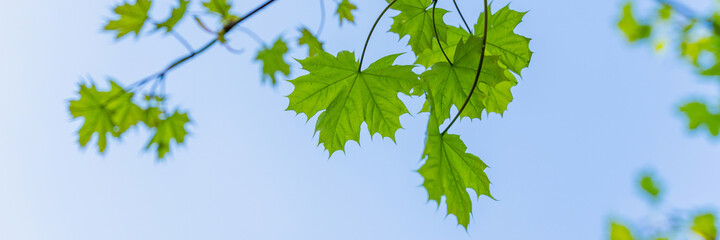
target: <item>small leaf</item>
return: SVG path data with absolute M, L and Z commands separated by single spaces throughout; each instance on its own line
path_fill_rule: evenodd
M 134 32 L 137 37 L 139 34 L 146 21 L 149 19 L 148 14 L 151 4 L 151 0 L 136 0 L 135 4 L 125 3 L 116 7 L 114 11 L 119 17 L 118 19 L 110 20 L 104 29 L 107 31 L 116 31 L 117 36 L 115 37 L 118 39 L 132 32 Z
M 661 190 L 654 179 L 653 175 L 646 173 L 641 178 L 640 182 L 640 186 L 644 191 L 647 194 L 654 199 L 658 199 L 661 192 Z
M 138 106 L 132 102 L 133 94 L 126 91 L 116 83 L 110 80 L 111 88 L 109 91 L 98 91 L 95 86 L 80 85 L 80 89 L 78 93 L 80 99 L 70 101 L 69 109 L 73 118 L 84 118 L 83 126 L 78 130 L 79 142 L 82 147 L 86 147 L 93 136 L 97 134 L 98 144 L 98 148 L 101 153 L 105 151 L 107 144 L 107 135 L 110 134 L 115 137 L 119 137 L 131 127 L 135 125 L 143 119 L 143 110 Z
M 301 38 L 299 38 L 298 43 L 300 45 L 307 45 L 309 49 L 308 52 L 308 56 L 311 57 L 315 55 L 319 52 L 320 52 L 324 51 L 323 47 L 323 43 L 318 40 L 316 36 L 314 36 L 307 28 L 303 28 L 300 30 L 302 34 Z
M 188 0 L 178 0 L 178 7 L 172 10 L 171 16 L 165 21 L 162 23 L 156 25 L 157 29 L 165 28 L 167 32 L 171 32 L 174 27 L 184 16 L 187 10 L 187 7 L 190 1 Z
M 290 66 L 286 63 L 284 59 L 284 55 L 288 52 L 288 48 L 286 43 L 281 39 L 283 38 L 278 38 L 272 47 L 272 48 L 265 46 L 257 53 L 256 60 L 262 62 L 263 80 L 264 81 L 269 77 L 272 81 L 272 85 L 276 85 L 276 74 L 279 72 L 285 75 L 285 76 L 289 76 L 290 72 Z
M 700 235 L 706 240 L 715 240 L 717 235 L 717 231 L 715 223 L 715 218 L 713 214 L 705 214 L 696 216 L 693 222 L 691 229 Z
M 611 223 L 610 235 L 610 239 L 613 240 L 632 240 L 634 239 L 631 233 L 628 228 L 618 223 L 614 222 Z
M 687 104 L 680 108 L 681 111 L 685 113 L 689 120 L 689 128 L 692 130 L 699 128 L 701 126 L 705 126 L 713 136 L 718 136 L 720 133 L 720 114 L 715 114 L 709 112 L 706 105 L 702 103 L 698 102 L 692 102 Z
M 220 16 L 223 22 L 224 23 L 229 20 L 236 18 L 238 17 L 230 13 L 230 11 L 232 7 L 232 0 L 208 0 L 205 2 L 203 2 L 203 5 L 208 11 L 209 12 L 217 15 Z
M 342 0 L 338 5 L 336 12 L 339 17 L 340 24 L 342 24 L 344 19 L 345 20 L 354 23 L 354 17 L 352 13 L 352 11 L 356 10 L 357 9 L 356 5 L 352 4 L 349 0 Z
M 171 146 L 174 142 L 177 146 L 183 143 L 188 133 L 184 126 L 191 121 L 186 113 L 180 113 L 176 110 L 172 115 L 164 119 L 160 120 L 158 124 L 156 124 L 156 130 L 154 135 L 146 147 L 146 149 L 150 149 L 153 145 L 157 146 L 157 154 L 158 159 L 163 159 L 167 153 L 171 150 Z
M 287 109 L 300 113 L 304 113 L 309 119 L 322 110 L 316 124 L 316 130 L 319 134 L 319 140 L 329 152 L 331 157 L 335 151 L 344 151 L 345 143 L 351 140 L 359 141 L 361 123 L 366 122 L 371 136 L 377 133 L 384 137 L 388 137 L 394 140 L 395 133 L 401 126 L 399 117 L 408 112 L 406 106 L 398 97 L 398 93 L 410 94 L 412 90 L 419 85 L 418 76 L 411 70 L 415 67 L 411 65 L 392 65 L 399 54 L 387 56 L 378 60 L 370 65 L 367 69 L 359 71 L 359 64 L 356 60 L 354 53 L 345 51 L 338 53 L 337 57 L 325 52 L 321 52 L 314 56 L 299 61 L 308 74 L 291 81 L 295 88 L 288 97 L 290 101 Z
M 618 23 L 618 26 L 623 32 L 628 39 L 629 42 L 634 42 L 638 40 L 644 39 L 649 37 L 651 32 L 651 28 L 649 25 L 641 24 L 634 18 L 632 8 L 632 3 L 628 2 L 623 8 L 623 14 L 621 19 Z

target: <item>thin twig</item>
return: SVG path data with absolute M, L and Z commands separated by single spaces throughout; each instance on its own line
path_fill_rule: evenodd
M 439 38 L 439 36 L 438 34 L 435 14 L 436 6 L 438 2 L 438 0 L 434 0 L 432 11 L 433 31 L 434 29 L 435 38 L 443 55 L 446 59 L 449 64 L 452 65 L 453 65 L 452 61 L 450 60 L 443 47 Z
M 364 46 L 359 64 L 358 71 L 359 73 L 362 69 L 362 66 L 366 51 L 373 32 L 378 24 L 383 15 L 384 15 L 397 0 L 393 0 L 393 1 L 389 3 L 387 7 L 383 10 L 376 20 L 371 29 L 369 33 Z
M 467 29 L 470 34 L 472 35 L 472 31 L 464 17 L 456 1 L 457 0 L 453 0 L 454 5 L 458 13 Z

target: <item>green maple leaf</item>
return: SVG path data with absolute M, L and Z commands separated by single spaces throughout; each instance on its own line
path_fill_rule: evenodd
M 716 227 L 715 218 L 713 214 L 701 214 L 703 215 L 696 216 L 694 220 L 693 225 L 691 229 L 700 235 L 707 240 L 715 240 L 717 235 L 717 231 Z
M 238 17 L 230 13 L 230 11 L 232 7 L 232 0 L 208 0 L 204 2 L 203 1 L 203 5 L 208 11 L 209 12 L 215 14 L 221 17 L 223 21 L 231 20 L 232 19 L 237 18 Z
M 448 214 L 452 214 L 456 216 L 458 223 L 467 229 L 472 211 L 472 202 L 467 190 L 469 188 L 474 190 L 478 196 L 485 195 L 492 198 L 489 188 L 490 181 L 484 171 L 488 167 L 481 159 L 474 155 L 466 152 L 467 148 L 458 135 L 450 134 L 440 134 L 439 125 L 443 119 L 437 115 L 437 111 L 434 104 L 432 104 L 425 149 L 423 155 L 425 162 L 418 171 L 424 179 L 423 186 L 427 189 L 429 200 L 435 200 L 439 205 L 443 196 L 445 196 Z M 428 91 L 427 97 L 433 100 L 433 94 Z
M 689 119 L 689 128 L 693 130 L 698 128 L 701 126 L 705 126 L 713 136 L 718 136 L 720 133 L 720 114 L 716 114 L 709 112 L 707 107 L 705 104 L 698 102 L 691 102 L 681 107 L 680 110 L 686 114 Z
M 138 106 L 132 102 L 133 93 L 127 92 L 115 82 L 110 81 L 111 87 L 110 91 L 100 91 L 94 86 L 80 85 L 80 89 L 78 93 L 80 99 L 70 101 L 69 109 L 73 118 L 84 118 L 83 126 L 78 130 L 79 142 L 82 147 L 86 147 L 93 136 L 97 134 L 98 144 L 98 148 L 101 153 L 105 151 L 107 144 L 107 135 L 110 134 L 115 137 L 119 137 L 128 129 L 143 120 L 143 115 L 144 111 Z
M 615 222 L 611 223 L 610 235 L 610 239 L 613 240 L 632 240 L 634 239 L 629 229 L 623 225 L 620 224 Z
M 448 56 L 454 56 L 457 45 L 460 41 L 464 41 L 471 35 L 465 29 L 457 27 L 449 26 L 448 27 L 446 42 L 443 42 L 443 48 Z M 446 60 L 438 44 L 432 44 L 431 48 L 423 50 L 424 51 L 417 56 L 416 64 L 420 64 L 428 68 L 436 63 L 446 61 Z
M 628 41 L 633 42 L 639 40 L 644 39 L 649 37 L 651 32 L 651 27 L 648 25 L 639 23 L 633 16 L 632 8 L 632 4 L 633 3 L 629 2 L 624 5 L 623 10 L 622 16 L 619 22 L 618 21 L 618 26 L 623 32 L 628 39 Z
M 300 30 L 302 34 L 301 38 L 298 39 L 298 44 L 301 45 L 307 45 L 309 49 L 308 52 L 308 56 L 313 56 L 320 52 L 324 51 L 323 47 L 323 43 L 318 40 L 316 36 L 314 36 L 307 28 L 303 28 Z
M 392 18 L 395 20 L 391 26 L 390 31 L 398 34 L 401 39 L 406 36 L 410 37 L 408 43 L 416 55 L 420 55 L 427 49 L 431 49 L 433 44 L 437 44 L 434 39 L 435 37 L 435 31 L 433 27 L 433 19 L 432 10 L 428 7 L 432 4 L 432 0 L 399 0 L 390 8 L 400 11 L 398 15 Z M 446 42 L 447 26 L 443 21 L 443 17 L 448 11 L 440 8 L 436 8 L 435 13 L 437 32 L 440 40 Z
M 262 69 L 263 73 L 263 82 L 269 77 L 272 81 L 272 85 L 276 85 L 276 74 L 279 72 L 287 76 L 290 74 L 290 66 L 286 63 L 284 59 L 284 55 L 288 52 L 288 48 L 286 43 L 280 38 L 273 44 L 272 48 L 265 46 L 257 52 L 256 60 L 260 61 L 263 65 Z
M 518 12 L 510 9 L 508 5 L 488 16 L 488 33 L 487 46 L 486 50 L 489 54 L 500 56 L 500 62 L 510 70 L 519 75 L 521 74 L 521 70 L 529 66 L 533 52 L 529 48 L 530 39 L 526 37 L 514 33 L 514 30 L 527 12 Z M 478 22 L 475 26 L 475 35 L 479 37 L 484 36 L 485 17 L 484 19 L 484 13 L 479 17 Z
M 167 32 L 171 32 L 174 27 L 184 16 L 187 10 L 187 7 L 190 1 L 188 0 L 178 0 L 178 7 L 172 10 L 171 15 L 167 20 L 162 23 L 157 24 L 156 26 L 158 29 L 165 28 Z
M 290 101 L 288 109 L 299 113 L 303 113 L 309 118 L 315 116 L 318 112 L 323 111 L 319 116 L 316 125 L 316 129 L 319 133 L 319 141 L 329 151 L 330 155 L 339 150 L 344 151 L 345 143 L 350 140 L 359 141 L 360 127 L 364 121 L 367 125 L 371 136 L 377 133 L 384 137 L 388 137 L 394 140 L 395 133 L 401 126 L 399 118 L 402 114 L 408 113 L 406 106 L 398 97 L 398 93 L 410 94 L 419 84 L 418 77 L 412 70 L 414 66 L 410 65 L 392 65 L 399 54 L 387 56 L 371 64 L 367 69 L 359 71 L 359 64 L 355 58 L 355 54 L 347 51 L 338 52 L 337 57 L 325 52 L 320 52 L 315 56 L 299 61 L 308 74 L 290 81 L 295 87 L 293 91 L 288 97 Z
M 476 37 L 470 37 L 466 42 L 459 41 L 452 65 L 446 61 L 437 63 L 429 70 L 424 72 L 420 77 L 429 87 L 425 90 L 434 96 L 433 100 L 427 99 L 436 106 L 437 114 L 442 120 L 450 117 L 450 111 L 453 105 L 459 108 L 463 105 L 474 83 L 481 52 L 482 40 Z M 512 75 L 499 65 L 499 56 L 485 56 L 478 84 L 465 109 L 460 117 L 481 118 L 483 110 L 501 114 L 506 110 L 508 105 L 512 100 L 511 87 L 516 85 L 517 81 Z
M 134 32 L 137 37 L 139 34 L 146 21 L 149 19 L 148 14 L 151 4 L 151 0 L 137 0 L 135 4 L 125 3 L 116 7 L 114 11 L 119 17 L 118 19 L 110 20 L 104 28 L 107 31 L 116 31 L 117 37 L 118 39 L 132 32 Z
M 353 17 L 352 11 L 356 10 L 357 9 L 356 5 L 352 4 L 349 0 L 342 0 L 338 5 L 336 12 L 339 17 L 340 24 L 342 24 L 344 19 L 345 20 L 355 23 L 354 22 L 354 15 Z
M 190 122 L 190 120 L 187 113 L 180 113 L 176 110 L 172 115 L 164 119 L 160 119 L 159 117 L 153 117 L 155 123 L 151 124 L 155 126 L 156 130 L 154 135 L 146 147 L 146 149 L 150 149 L 153 145 L 157 146 L 157 155 L 159 159 L 163 159 L 166 154 L 168 153 L 173 142 L 178 145 L 183 144 L 185 137 L 188 133 L 184 126 Z

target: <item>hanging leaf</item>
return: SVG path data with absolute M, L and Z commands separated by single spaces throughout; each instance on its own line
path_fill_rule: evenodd
M 316 125 L 316 131 L 320 132 L 319 141 L 329 151 L 330 155 L 339 150 L 344 151 L 345 143 L 350 140 L 359 141 L 360 127 L 364 121 L 367 125 L 371 136 L 377 133 L 384 137 L 388 137 L 394 140 L 395 132 L 401 127 L 399 116 L 408 112 L 403 102 L 397 97 L 398 93 L 411 94 L 411 91 L 419 85 L 418 76 L 412 71 L 413 65 L 392 65 L 399 54 L 391 55 L 384 57 L 370 65 L 367 69 L 359 71 L 359 64 L 355 59 L 354 53 L 344 51 L 338 53 L 337 57 L 322 51 L 315 56 L 299 61 L 308 74 L 291 81 L 295 88 L 288 97 L 290 101 L 288 109 L 300 113 L 304 113 L 310 118 L 323 111 L 318 118 Z

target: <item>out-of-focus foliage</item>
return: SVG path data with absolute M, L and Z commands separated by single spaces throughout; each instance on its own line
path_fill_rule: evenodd
M 695 237 L 701 237 L 706 240 L 716 240 L 717 233 L 715 215 L 711 213 L 695 210 L 679 210 L 675 209 L 666 212 L 662 210 L 663 206 L 658 196 L 663 193 L 657 184 L 657 179 L 651 174 L 646 173 L 641 176 L 637 186 L 646 194 L 651 195 L 654 213 L 640 221 L 629 223 L 625 221 L 614 220 L 610 222 L 609 237 L 612 240 L 666 240 L 675 239 L 679 240 L 688 239 L 698 239 Z
M 357 6 L 352 3 L 348 0 L 343 0 L 338 4 L 336 12 L 337 16 L 338 14 L 340 24 L 342 24 L 344 20 L 354 23 L 354 16 L 352 12 L 353 11 L 357 9 Z
M 365 124 L 371 136 L 377 134 L 395 141 L 395 133 L 402 128 L 400 117 L 410 112 L 398 94 L 426 99 L 422 112 L 430 114 L 423 163 L 418 172 L 423 176 L 429 199 L 441 204 L 444 198 L 449 214 L 455 215 L 459 225 L 467 228 L 472 214 L 472 197 L 467 190 L 472 189 L 478 197 L 482 194 L 492 198 L 489 187 L 490 181 L 485 172 L 487 165 L 477 156 L 471 153 L 459 135 L 447 133 L 453 123 L 466 117 L 476 120 L 489 113 L 504 114 L 513 98 L 511 88 L 518 84 L 517 78 L 529 64 L 533 54 L 529 47 L 530 39 L 514 32 L 526 13 L 511 10 L 508 5 L 493 13 L 487 2 L 473 29 L 457 28 L 463 22 L 447 23 L 444 18 L 450 11 L 436 7 L 434 0 L 388 0 L 388 5 L 381 13 L 370 32 L 374 31 L 380 19 L 387 13 L 395 13 L 390 31 L 407 40 L 415 59 L 409 65 L 397 64 L 396 60 L 402 53 L 391 53 L 371 63 L 365 60 L 365 51 L 373 45 L 366 43 L 360 56 L 348 50 L 331 53 L 325 51 L 318 28 L 315 34 L 305 27 L 301 28 L 295 41 L 286 42 L 282 36 L 269 46 L 248 28 L 242 30 L 260 45 L 254 59 L 261 64 L 263 82 L 270 78 L 272 85 L 279 84 L 290 75 L 293 62 L 285 61 L 292 47 L 308 46 L 307 58 L 297 60 L 305 71 L 289 82 L 295 87 L 290 96 L 287 110 L 303 113 L 309 118 L 318 115 L 315 128 L 319 141 L 331 156 L 337 151 L 344 151 L 348 141 L 359 141 L 361 126 Z M 174 146 L 185 142 L 189 118 L 186 112 L 168 110 L 164 89 L 168 72 L 215 45 L 221 44 L 232 51 L 228 33 L 247 18 L 275 1 L 269 0 L 244 15 L 233 12 L 234 7 L 246 2 L 227 0 L 178 0 L 164 21 L 156 21 L 151 14 L 152 0 L 126 0 L 115 8 L 116 17 L 107 23 L 105 29 L 119 38 L 130 33 L 144 37 L 143 26 L 148 23 L 176 38 L 192 52 L 180 58 L 158 73 L 129 85 L 124 88 L 112 81 L 109 92 L 98 91 L 94 85 L 81 85 L 77 100 L 71 101 L 71 115 L 86 120 L 79 132 L 80 144 L 85 147 L 93 136 L 97 136 L 100 153 L 107 147 L 107 135 L 120 139 L 125 131 L 142 123 L 153 133 L 145 149 L 156 149 L 158 159 L 164 159 Z M 212 34 L 212 40 L 196 49 L 183 39 L 176 27 L 190 12 L 200 28 Z M 342 0 L 337 2 L 336 13 L 340 22 L 355 22 L 356 1 Z M 144 99 L 136 99 L 134 93 L 146 92 Z M 415 73 L 416 64 L 422 64 L 424 71 Z M 460 109 L 452 118 L 451 108 Z
M 263 80 L 269 78 L 272 80 L 271 84 L 274 85 L 278 82 L 276 77 L 277 73 L 280 73 L 287 77 L 290 73 L 290 68 L 289 64 L 285 61 L 284 57 L 288 50 L 287 44 L 281 39 L 283 38 L 278 38 L 272 47 L 265 46 L 258 52 L 256 56 L 256 60 L 262 62 Z
M 640 182 L 640 186 L 644 193 L 645 193 L 653 199 L 655 200 L 659 199 L 661 192 L 661 191 L 660 187 L 652 174 L 647 173 L 642 175 Z
M 717 10 L 709 16 L 700 16 L 693 12 L 686 6 L 682 6 L 680 1 L 658 1 L 654 12 L 639 15 L 634 12 L 635 0 L 627 2 L 623 7 L 618 26 L 629 42 L 637 44 L 655 44 L 654 48 L 660 50 L 672 47 L 674 53 L 678 53 L 680 58 L 685 59 L 695 70 L 701 76 L 716 78 L 720 79 L 720 2 L 714 1 Z M 682 104 L 679 110 L 688 118 L 690 130 L 703 129 L 716 137 L 720 132 L 720 104 L 718 99 L 708 101 L 704 100 L 689 101 Z M 702 97 L 695 97 L 695 99 L 702 99 Z
M 107 31 L 116 31 L 116 38 L 120 38 L 130 33 L 134 33 L 138 37 L 145 23 L 149 19 L 148 15 L 151 5 L 151 0 L 138 0 L 133 4 L 125 3 L 114 8 L 114 12 L 117 14 L 118 18 L 114 20 L 110 20 L 104 28 Z

